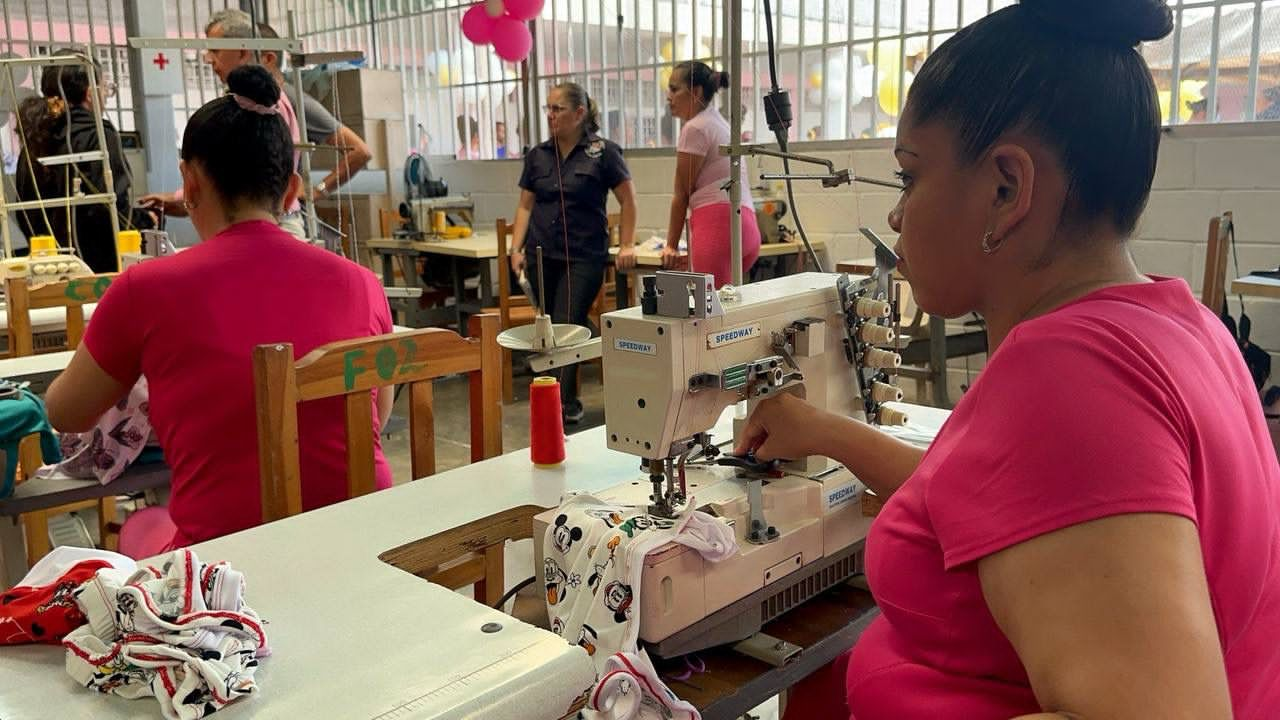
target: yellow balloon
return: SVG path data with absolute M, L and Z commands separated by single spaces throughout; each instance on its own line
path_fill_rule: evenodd
M 890 116 L 897 116 L 899 111 L 899 103 L 901 90 L 909 89 L 914 74 L 907 72 L 903 76 L 905 88 L 899 89 L 899 77 L 897 72 L 887 73 L 882 72 L 877 91 L 877 98 L 880 109 Z
M 1160 90 L 1158 93 L 1158 101 L 1161 117 L 1164 118 L 1168 113 L 1171 100 L 1171 91 L 1167 90 Z M 1185 122 L 1190 119 L 1191 114 L 1191 110 L 1184 100 L 1178 109 L 1178 118 L 1180 122 Z
M 884 40 L 872 45 L 865 46 L 865 52 L 867 64 L 876 64 L 879 69 L 881 75 L 889 74 L 896 75 L 900 64 L 899 59 L 902 44 L 897 40 Z M 878 63 L 876 57 L 876 51 L 878 47 Z
M 823 82 L 823 74 L 819 71 L 814 71 L 809 74 L 808 81 L 809 87 L 815 89 L 821 89 Z
M 441 65 L 438 69 L 437 78 L 438 76 L 438 83 L 441 87 L 450 85 L 450 71 L 448 65 Z
M 659 80 L 660 86 L 664 91 L 668 86 L 673 72 L 671 67 L 665 67 L 659 70 Z
M 1198 80 L 1182 80 L 1179 84 L 1179 104 L 1177 108 L 1179 122 L 1186 122 L 1191 118 L 1192 112 L 1190 104 L 1203 99 L 1203 90 L 1207 82 Z M 1159 90 L 1158 95 L 1158 101 L 1162 119 L 1168 112 L 1171 100 L 1171 90 Z
M 662 44 L 660 51 L 660 56 L 663 60 L 672 61 L 673 57 L 673 44 L 671 41 L 667 41 Z

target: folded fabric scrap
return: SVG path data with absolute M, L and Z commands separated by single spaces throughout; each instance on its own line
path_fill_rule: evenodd
M 179 550 L 167 555 L 160 568 L 144 566 L 122 583 L 110 573 L 100 572 L 78 589 L 75 598 L 88 623 L 67 636 L 63 643 L 67 650 L 66 671 L 83 687 L 132 699 L 155 696 L 166 719 L 195 720 L 258 691 L 254 677 L 260 658 L 270 654 L 262 620 L 244 602 L 244 576 L 225 562 L 203 564 L 191 550 Z
M 37 643 L 60 644 L 65 636 L 85 623 L 86 619 L 75 600 L 75 590 L 101 570 L 112 568 L 126 576 L 137 568 L 132 560 L 119 554 L 107 551 L 60 546 L 41 559 L 15 587 L 0 593 L 0 645 Z
M 551 630 L 586 649 L 596 665 L 599 682 L 590 695 L 586 716 L 619 720 L 654 717 L 696 720 L 700 715 L 692 705 L 679 699 L 660 679 L 644 651 L 638 647 L 641 580 L 645 555 L 670 543 L 685 545 L 715 563 L 734 555 L 739 548 L 733 531 L 724 521 L 692 509 L 672 519 L 649 516 L 645 508 L 612 504 L 584 494 L 565 499 L 544 540 L 544 577 Z
M 59 433 L 62 461 L 44 466 L 35 474 L 39 477 L 95 478 L 103 485 L 116 479 L 149 448 L 158 447 L 149 418 L 149 393 L 146 377 L 140 377 L 128 394 L 101 416 L 92 430 L 82 433 Z

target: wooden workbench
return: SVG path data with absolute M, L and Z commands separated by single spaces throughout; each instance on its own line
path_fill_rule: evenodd
M 616 291 L 617 309 L 622 309 L 634 304 L 628 275 L 644 272 L 648 272 L 661 268 L 662 262 L 662 247 L 653 247 L 649 242 L 636 245 L 636 265 L 634 269 L 617 272 L 617 287 Z M 784 258 L 788 256 L 798 257 L 806 252 L 802 243 L 797 240 L 790 242 L 766 243 L 761 245 L 759 258 Z M 811 244 L 815 253 L 823 252 L 825 245 L 822 240 L 813 240 Z M 618 246 L 610 247 L 610 259 L 615 260 L 618 253 Z M 780 267 L 774 276 L 785 274 L 785 269 Z M 681 256 L 688 256 L 685 251 Z
M 805 252 L 803 244 L 799 240 L 789 242 L 767 243 L 761 244 L 759 258 L 795 255 Z M 636 265 L 642 267 L 661 267 L 662 247 L 655 248 L 649 243 L 643 243 L 636 246 Z M 811 244 L 815 252 L 824 251 L 825 245 L 822 240 L 812 240 Z M 615 246 L 610 248 L 610 258 L 616 258 L 619 248 Z M 684 257 L 687 253 L 680 253 Z
M 1231 294 L 1244 295 L 1280 299 L 1280 279 L 1253 275 L 1248 275 L 1231 281 Z
M 459 332 L 465 332 L 467 316 L 497 304 L 493 295 L 492 260 L 498 257 L 496 232 L 478 232 L 467 238 L 436 241 L 413 241 L 390 238 L 377 238 L 367 241 L 364 245 L 381 258 L 384 287 L 394 287 L 394 263 L 399 259 L 405 282 L 420 288 L 424 287 L 415 265 L 417 257 L 434 255 L 447 258 L 451 272 L 455 303 L 453 314 Z M 470 301 L 466 296 L 464 281 L 466 265 L 477 264 L 480 277 L 478 302 Z M 416 302 L 410 301 L 404 321 L 410 325 L 425 326 L 431 323 L 416 306 Z

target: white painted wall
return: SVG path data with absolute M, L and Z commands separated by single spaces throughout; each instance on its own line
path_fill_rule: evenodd
M 1164 136 L 1151 199 L 1130 247 L 1145 272 L 1185 277 L 1198 294 L 1204 275 L 1207 225 L 1211 217 L 1227 209 L 1235 212 L 1240 272 L 1280 266 L 1280 122 L 1174 128 Z M 827 261 L 870 256 L 870 246 L 857 232 L 860 224 L 892 237 L 885 217 L 897 198 L 894 191 L 867 186 L 826 190 L 812 182 L 796 184 L 798 210 L 811 238 L 821 238 L 828 243 Z M 518 195 L 519 161 L 455 161 L 447 159 L 433 162 L 438 174 L 448 180 L 451 191 L 472 193 L 479 222 L 487 224 L 499 217 L 513 218 Z M 675 159 L 669 151 L 634 151 L 627 155 L 639 201 L 638 239 L 665 233 Z M 897 166 L 891 155 L 891 140 L 798 144 L 794 150 L 832 160 L 838 168 L 853 168 L 857 174 L 888 179 Z M 1246 307 L 1254 325 L 1254 340 L 1273 354 L 1278 372 L 1273 381 L 1280 381 L 1280 302 L 1246 297 Z M 781 170 L 777 161 L 752 159 L 750 176 L 755 177 L 764 170 Z M 954 382 L 964 379 L 964 361 L 953 361 L 952 366 L 961 370 Z M 970 362 L 970 371 L 978 370 L 980 358 Z M 1239 312 L 1238 301 L 1231 299 L 1232 313 Z M 793 166 L 793 172 L 812 171 Z M 1235 276 L 1229 261 L 1228 275 Z

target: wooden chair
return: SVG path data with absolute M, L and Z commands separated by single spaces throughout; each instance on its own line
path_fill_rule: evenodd
M 30 310 L 61 307 L 66 309 L 66 348 L 41 348 L 42 353 L 76 349 L 83 338 L 85 325 L 83 305 L 99 301 L 118 273 L 105 273 L 32 286 L 25 277 L 5 279 L 8 323 L 8 348 L 13 357 L 25 357 L 35 354 L 34 333 Z M 48 523 L 50 517 L 92 507 L 98 510 L 100 540 L 105 547 L 113 546 L 119 529 L 115 521 L 116 505 L 114 496 L 92 501 L 86 501 L 23 514 L 20 518 L 23 524 L 29 565 L 33 565 L 51 550 Z M 44 461 L 37 438 L 33 435 L 26 438 L 19 445 L 19 483 L 31 477 Z
M 106 273 L 31 286 L 26 278 L 10 278 L 5 281 L 8 321 L 7 333 L 10 353 L 17 358 L 35 354 L 34 343 L 34 330 L 30 314 L 31 310 L 62 307 L 66 309 L 66 349 L 76 349 L 83 337 L 85 325 L 83 305 L 98 302 L 118 273 Z M 57 351 L 64 348 L 49 348 L 41 351 Z
M 1229 231 L 1234 218 L 1232 212 L 1228 211 L 1220 216 L 1216 216 L 1209 220 L 1205 269 L 1201 300 L 1215 315 L 1222 312 L 1227 287 L 1226 278 L 1227 263 L 1230 250 L 1230 238 Z
M 504 217 L 496 220 L 497 250 L 497 271 L 499 282 L 497 307 L 483 309 L 484 313 L 497 313 L 500 319 L 500 331 L 533 323 L 537 312 L 530 299 L 521 294 L 512 294 L 509 254 L 510 243 L 514 232 L 514 226 L 507 223 Z M 504 404 L 514 400 L 513 357 L 511 350 L 502 348 L 503 371 L 502 380 L 502 396 Z
M 395 224 L 398 219 L 398 214 L 386 208 L 378 208 L 378 217 L 380 237 L 385 238 L 391 238 Z
M 253 362 L 257 415 L 263 523 L 270 522 L 302 512 L 297 403 L 335 396 L 346 397 L 348 497 L 364 495 L 375 490 L 371 390 L 376 387 L 407 383 L 410 397 L 410 439 L 412 472 L 415 480 L 435 473 L 433 379 L 462 372 L 470 374 L 471 458 L 476 461 L 502 454 L 502 418 L 501 414 L 497 315 L 478 315 L 479 338 L 464 338 L 451 331 L 435 328 L 329 343 L 295 362 L 291 343 L 260 345 L 254 349 Z M 495 584 L 501 594 L 501 560 L 479 555 L 449 569 L 443 578 L 457 588 L 476 583 L 476 597 L 487 597 Z

